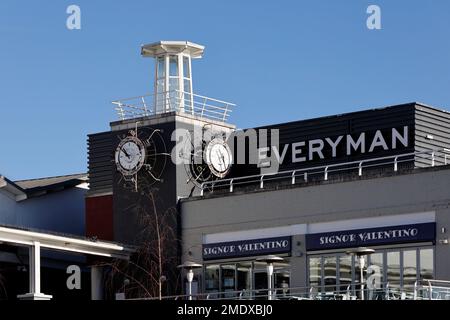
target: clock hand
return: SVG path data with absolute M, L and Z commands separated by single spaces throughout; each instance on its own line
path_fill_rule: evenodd
M 220 153 L 221 155 L 222 161 L 225 167 L 225 158 L 223 154 L 224 153 Z
M 124 149 L 126 148 L 122 148 L 122 152 L 128 157 L 126 158 L 130 158 L 130 157 L 129 153 Z
M 216 150 L 216 154 L 218 155 L 219 161 L 221 159 L 221 155 L 219 151 Z M 219 163 L 221 168 L 224 166 L 224 163 L 222 158 L 222 162 Z

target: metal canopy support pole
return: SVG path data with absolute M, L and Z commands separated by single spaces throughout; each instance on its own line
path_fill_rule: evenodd
M 29 248 L 29 261 L 30 267 L 29 274 L 30 288 L 30 292 L 33 293 L 39 294 L 41 290 L 40 279 L 40 243 L 38 242 L 34 242 L 34 245 Z
M 26 294 L 17 296 L 21 300 L 49 300 L 53 297 L 50 295 L 46 295 L 41 293 L 40 270 L 41 269 L 40 262 L 40 241 L 33 241 L 33 245 L 29 246 L 29 284 L 30 292 Z
M 273 285 L 273 272 L 274 268 L 273 263 L 271 263 L 271 262 L 267 264 L 267 271 L 268 289 L 268 300 L 273 300 L 273 289 L 272 291 Z
M 98 266 L 91 266 L 91 300 L 103 300 L 103 284 L 102 280 L 103 268 Z

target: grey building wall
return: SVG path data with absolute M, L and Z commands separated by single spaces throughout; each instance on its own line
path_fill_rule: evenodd
M 202 239 L 205 234 L 240 231 L 264 228 L 286 226 L 294 224 L 306 224 L 337 221 L 350 219 L 375 217 L 435 211 L 439 239 L 450 237 L 450 166 L 442 167 L 419 169 L 411 173 L 337 183 L 323 183 L 319 185 L 233 194 L 218 196 L 210 196 L 186 199 L 181 202 L 183 251 L 188 253 L 183 256 L 184 260 L 202 261 Z M 293 243 L 291 263 L 292 267 L 291 286 L 306 286 L 306 254 L 304 236 L 295 235 Z M 450 280 L 450 245 L 436 244 L 436 265 L 435 274 L 436 278 Z M 441 233 L 442 226 L 446 228 L 445 232 Z

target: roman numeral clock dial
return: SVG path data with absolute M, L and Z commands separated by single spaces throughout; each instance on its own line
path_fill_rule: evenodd
M 166 163 L 167 159 L 170 155 L 166 150 L 165 140 L 162 136 L 162 130 L 147 128 L 140 128 L 138 132 L 137 127 L 136 130 L 130 130 L 127 135 L 119 137 L 120 141 L 115 152 L 115 162 L 117 171 L 121 173 L 121 180 L 126 188 L 132 188 L 135 192 L 142 188 L 146 189 L 156 182 L 162 182 L 162 176 Z
M 143 142 L 137 138 L 133 136 L 129 136 L 122 140 L 116 150 L 115 157 L 115 161 L 118 169 L 123 175 L 127 176 L 131 176 L 137 173 L 142 167 L 144 163 L 146 152 Z
M 229 147 L 226 142 L 219 138 L 214 138 L 207 146 L 205 152 L 205 159 L 211 171 L 216 177 L 221 178 L 225 177 L 228 173 L 231 167 L 232 161 L 232 156 L 231 151 Z

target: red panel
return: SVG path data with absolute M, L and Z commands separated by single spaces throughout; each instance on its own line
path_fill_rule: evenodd
M 113 199 L 112 195 L 105 195 L 107 196 L 90 197 L 86 198 L 86 237 L 97 237 L 98 239 L 107 240 L 113 241 Z

